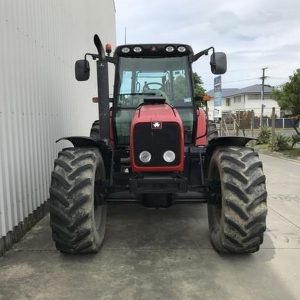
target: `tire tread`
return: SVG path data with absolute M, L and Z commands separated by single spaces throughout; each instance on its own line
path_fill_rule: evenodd
M 220 147 L 216 149 L 212 159 L 218 166 L 222 185 L 222 194 L 223 202 L 222 206 L 223 220 L 218 228 L 212 225 L 216 216 L 211 213 L 211 208 L 209 208 L 210 228 L 212 245 L 220 252 L 241 253 L 251 253 L 259 250 L 260 245 L 263 241 L 263 234 L 266 229 L 267 202 L 267 193 L 265 183 L 266 179 L 263 173 L 263 166 L 257 154 L 253 149 L 245 147 Z M 219 234 L 215 234 L 217 229 Z
M 98 251 L 102 242 L 96 239 L 92 224 L 92 220 L 94 205 L 92 202 L 94 191 L 91 191 L 94 178 L 95 169 L 99 161 L 104 164 L 98 150 L 87 148 L 70 148 L 63 151 L 59 152 L 58 157 L 55 161 L 55 166 L 52 174 L 52 178 L 50 190 L 50 201 L 49 205 L 50 211 L 50 223 L 52 230 L 52 236 L 58 250 L 62 252 L 75 254 L 80 253 L 94 253 Z

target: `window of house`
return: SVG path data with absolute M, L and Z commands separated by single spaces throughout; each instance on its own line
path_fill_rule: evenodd
M 264 99 L 273 99 L 272 96 L 273 95 L 269 93 L 264 95 Z
M 226 98 L 226 106 L 230 106 L 230 98 Z
M 234 99 L 234 103 L 241 103 L 241 96 L 235 96 Z
M 248 100 L 261 100 L 261 93 L 257 94 L 249 94 L 248 96 Z M 264 95 L 264 99 L 272 99 L 272 94 L 268 93 L 265 93 Z
M 249 94 L 248 96 L 248 100 L 260 100 L 261 98 L 261 94 Z

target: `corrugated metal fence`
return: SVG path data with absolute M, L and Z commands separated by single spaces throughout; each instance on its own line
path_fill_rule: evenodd
M 97 117 L 97 108 L 90 99 L 96 95 L 96 80 L 95 69 L 91 70 L 91 81 L 82 83 L 76 82 L 74 78 L 74 63 L 76 59 L 82 58 L 84 53 L 95 51 L 92 40 L 94 33 L 98 33 L 105 42 L 111 42 L 115 45 L 115 14 L 113 0 L 98 1 L 94 0 L 50 0 L 28 0 L 24 1 L 10 0 L 0 0 L 0 35 L 1 39 L 0 50 L 0 237 L 4 236 L 48 198 L 48 191 L 53 160 L 61 146 L 55 144 L 55 140 L 65 135 L 88 135 L 91 124 Z

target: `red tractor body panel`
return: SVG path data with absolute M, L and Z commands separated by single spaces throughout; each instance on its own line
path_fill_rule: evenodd
M 146 104 L 137 109 L 134 116 L 131 124 L 130 143 L 130 154 L 132 171 L 135 173 L 150 172 L 183 172 L 184 168 L 184 133 L 182 121 L 176 109 L 167 104 L 158 104 L 150 105 Z M 135 133 L 137 126 L 144 124 L 152 127 L 151 128 L 152 135 L 154 135 L 156 131 L 163 131 L 166 124 L 172 125 L 178 128 L 178 137 L 175 137 L 175 143 L 176 143 L 180 153 L 176 164 L 159 166 L 155 165 L 151 165 L 151 161 L 148 165 L 139 165 L 135 153 L 136 142 L 135 140 Z M 146 139 L 150 137 L 144 136 L 143 138 Z M 148 149 L 142 149 L 145 150 L 150 150 Z
M 203 145 L 207 145 L 207 124 L 206 115 L 203 109 L 199 108 L 197 110 L 197 123 L 196 138 L 195 145 L 198 146 Z

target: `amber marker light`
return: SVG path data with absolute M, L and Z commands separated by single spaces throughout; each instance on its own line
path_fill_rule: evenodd
M 212 97 L 208 95 L 204 95 L 202 99 L 202 100 L 206 102 L 211 100 L 212 98 Z
M 112 45 L 109 43 L 107 43 L 105 47 L 106 51 L 107 54 L 110 55 L 112 51 Z

